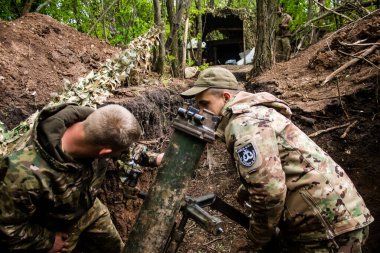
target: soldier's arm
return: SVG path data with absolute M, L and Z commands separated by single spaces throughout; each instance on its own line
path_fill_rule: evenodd
M 0 239 L 1 245 L 6 245 L 10 252 L 21 250 L 27 251 L 28 249 L 48 252 L 54 243 L 54 233 L 34 223 L 30 223 L 30 219 L 37 209 L 34 202 L 38 197 L 39 193 L 38 194 L 39 183 L 34 177 L 28 177 L 23 180 L 16 179 L 15 174 L 9 171 L 3 182 L 0 182 Z
M 274 234 L 283 211 L 286 192 L 285 175 L 282 169 L 280 160 L 275 131 L 265 122 L 245 117 L 241 117 L 233 120 L 226 131 L 226 140 L 234 157 L 239 174 L 242 182 L 248 191 L 248 201 L 252 208 L 252 213 L 248 235 L 257 246 L 262 246 L 266 244 Z

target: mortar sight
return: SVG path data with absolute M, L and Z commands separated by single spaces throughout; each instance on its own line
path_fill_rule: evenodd
M 207 110 L 203 110 L 201 113 L 197 108 L 190 106 L 186 106 L 188 107 L 178 109 L 177 117 L 173 120 L 173 126 L 174 128 L 184 132 L 201 139 L 211 142 L 215 140 L 215 132 L 214 132 L 219 121 L 219 117 L 215 116 L 213 113 Z

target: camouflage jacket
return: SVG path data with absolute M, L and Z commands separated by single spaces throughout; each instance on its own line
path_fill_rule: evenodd
M 248 234 L 256 244 L 262 245 L 269 241 L 274 232 L 276 227 L 280 228 L 286 238 L 297 241 L 313 241 L 330 239 L 336 236 L 365 226 L 372 222 L 373 218 L 351 180 L 339 165 L 304 133 L 289 120 L 291 112 L 286 103 L 265 92 L 255 94 L 240 92 L 226 104 L 222 111 L 223 118 L 217 130 L 218 135 L 224 138 L 228 151 L 233 155 L 240 178 L 248 193 L 252 211 L 251 226 Z
M 92 206 L 105 174 L 105 167 L 102 162 L 97 162 L 98 166 L 92 166 L 94 160 L 74 160 L 64 154 L 61 149 L 60 141 L 65 129 L 76 122 L 84 120 L 94 109 L 71 105 L 62 105 L 41 111 L 34 125 L 31 144 L 22 150 L 12 153 L 1 161 L 2 171 L 7 170 L 4 178 L 0 185 L 0 247 L 5 244 L 9 251 L 28 252 L 32 249 L 37 252 L 46 252 L 52 247 L 54 240 L 54 232 L 59 231 L 64 231 L 66 227 L 74 222 Z

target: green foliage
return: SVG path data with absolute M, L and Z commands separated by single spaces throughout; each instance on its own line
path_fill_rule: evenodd
M 22 13 L 23 7 L 24 9 L 25 0 L 0 0 L 0 19 L 7 20 L 12 20 L 20 17 Z M 35 0 L 32 5 L 32 9 L 35 8 L 42 3 L 43 3 L 43 0 Z
M 200 64 L 199 69 L 201 71 L 207 69 L 209 66 L 209 64 L 207 63 L 205 63 L 201 65 Z
M 191 66 L 189 67 L 194 66 L 195 62 L 194 60 L 189 57 L 187 59 L 187 64 L 186 62 L 187 66 Z
M 291 23 L 291 30 L 295 30 L 296 29 L 306 22 L 307 22 L 308 14 L 308 1 L 306 0 L 281 0 L 280 3 L 282 7 L 284 12 L 288 13 L 292 18 L 293 19 Z
M 48 15 L 59 21 L 69 25 L 82 32 L 88 33 L 101 39 L 107 40 L 112 44 L 127 44 L 135 38 L 147 32 L 153 23 L 153 17 L 152 12 L 153 10 L 152 1 L 148 0 L 56 0 L 52 0 L 38 12 Z M 0 18 L 6 20 L 11 20 L 20 17 L 25 1 L 21 0 L 0 0 Z M 33 12 L 42 4 L 47 0 L 35 0 L 30 11 Z

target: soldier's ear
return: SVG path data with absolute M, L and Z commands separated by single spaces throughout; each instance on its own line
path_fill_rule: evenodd
M 108 148 L 103 148 L 99 151 L 99 155 L 103 155 L 103 156 L 111 153 L 112 151 L 112 149 Z
M 231 93 L 230 93 L 226 91 L 224 92 L 223 93 L 223 97 L 225 101 L 226 102 L 230 100 L 232 96 Z

